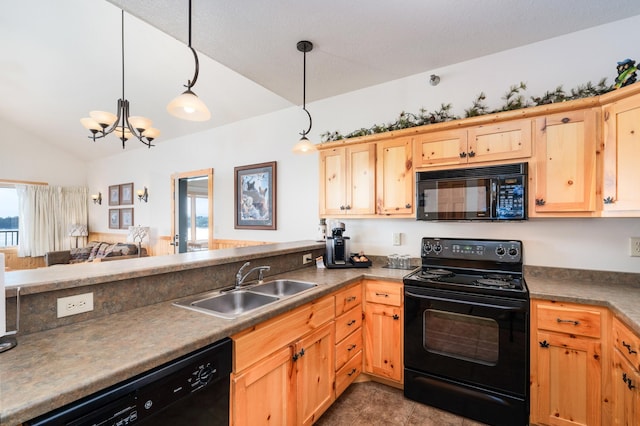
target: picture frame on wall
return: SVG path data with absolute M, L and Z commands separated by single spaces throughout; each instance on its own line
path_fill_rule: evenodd
M 125 209 L 120 209 L 120 229 L 128 229 L 129 227 L 134 225 L 134 213 L 133 208 L 123 208 Z
M 277 164 L 276 161 L 237 167 L 234 168 L 234 206 L 235 210 L 234 221 L 234 229 L 251 229 L 276 230 L 276 204 Z
M 120 203 L 120 185 L 111 185 L 113 186 L 109 186 L 109 205 L 119 205 Z
M 121 184 L 120 187 L 120 205 L 128 205 L 133 204 L 133 183 L 128 183 L 126 184 Z
M 120 227 L 120 209 L 109 209 L 109 228 L 112 229 L 119 229 Z

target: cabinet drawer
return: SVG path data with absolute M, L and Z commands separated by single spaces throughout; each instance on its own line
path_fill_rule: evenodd
M 640 336 L 638 336 L 623 324 L 619 319 L 615 318 L 613 330 L 614 336 L 614 345 L 620 352 L 634 367 L 636 369 L 640 370 Z
M 336 387 L 335 385 L 336 393 L 336 398 L 361 374 L 362 370 L 362 351 L 360 351 L 346 364 L 336 373 Z
M 366 302 L 370 302 L 395 306 L 401 306 L 403 286 L 403 283 L 398 283 L 375 281 L 367 281 L 365 289 L 365 298 Z
M 336 318 L 335 324 L 336 330 L 336 343 L 341 341 L 350 334 L 356 330 L 361 328 L 362 322 L 362 318 L 363 314 L 360 306 L 356 306 L 356 307 Z
M 584 306 L 562 305 L 558 306 L 554 305 L 541 303 L 537 305 L 537 328 L 541 330 L 546 330 L 553 331 L 575 335 L 598 338 L 601 336 L 601 312 L 596 309 L 592 310 Z
M 349 360 L 363 348 L 363 344 L 362 329 L 357 330 L 359 331 L 353 333 L 346 337 L 343 341 L 339 342 L 336 346 L 336 371 L 343 367 Z
M 336 317 L 348 311 L 354 307 L 354 306 L 361 305 L 362 299 L 362 287 L 360 283 L 356 285 L 348 288 L 341 291 L 336 294 L 335 299 L 335 311 Z

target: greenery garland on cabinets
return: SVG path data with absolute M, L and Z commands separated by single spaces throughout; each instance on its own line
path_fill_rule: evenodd
M 482 91 L 472 103 L 471 107 L 464 110 L 465 114 L 463 118 L 466 118 L 536 106 L 544 105 L 600 95 L 612 91 L 615 86 L 606 84 L 606 78 L 602 78 L 595 86 L 590 82 L 572 89 L 568 94 L 560 85 L 555 90 L 545 92 L 543 96 L 526 98 L 523 92 L 526 90 L 526 85 L 523 81 L 516 85 L 512 85 L 503 97 L 504 104 L 501 108 L 491 111 L 485 103 L 486 95 Z M 386 124 L 375 124 L 369 128 L 361 128 L 344 135 L 337 131 L 321 133 L 322 142 L 334 141 L 380 133 L 436 123 L 455 120 L 461 118 L 452 114 L 452 104 L 441 104 L 439 109 L 431 113 L 422 107 L 417 114 L 403 111 L 394 122 Z

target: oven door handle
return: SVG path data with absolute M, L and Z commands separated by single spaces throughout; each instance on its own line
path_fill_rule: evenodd
M 528 308 L 525 306 L 503 306 L 477 302 L 471 301 L 453 299 L 434 296 L 427 296 L 418 294 L 405 290 L 405 295 L 416 298 L 446 302 L 455 303 L 463 303 L 469 305 L 500 310 L 506 312 L 525 312 Z

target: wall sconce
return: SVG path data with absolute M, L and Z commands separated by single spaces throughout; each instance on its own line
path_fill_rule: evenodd
M 95 204 L 101 205 L 102 201 L 102 196 L 100 191 L 98 194 L 92 194 L 91 197 L 93 201 L 94 205 Z
M 430 85 L 434 86 L 438 85 L 440 81 L 440 77 L 438 75 L 432 74 L 429 81 Z
M 147 187 L 144 187 L 144 190 L 137 190 L 137 195 L 140 201 L 148 202 L 148 191 Z

